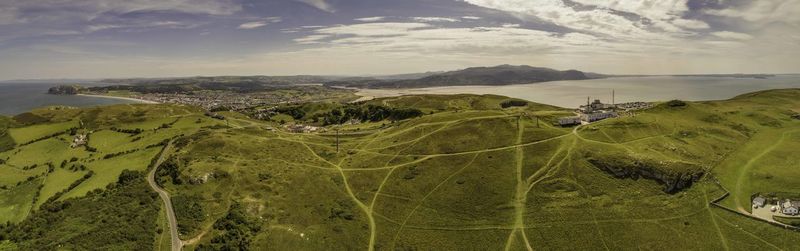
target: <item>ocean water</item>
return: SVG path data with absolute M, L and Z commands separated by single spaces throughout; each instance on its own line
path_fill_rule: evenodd
M 47 94 L 47 90 L 51 87 L 59 85 L 58 83 L 7 83 L 0 83 L 0 115 L 11 116 L 29 111 L 33 109 L 45 106 L 59 105 L 82 107 L 128 103 L 136 103 L 133 101 L 104 98 L 79 96 L 51 95 Z
M 493 94 L 506 96 L 563 107 L 573 108 L 586 103 L 587 97 L 593 99 L 600 99 L 604 102 L 611 103 L 613 90 L 615 94 L 615 102 L 619 103 L 626 102 L 643 101 L 647 102 L 677 99 L 692 101 L 719 100 L 728 99 L 746 93 L 769 89 L 800 88 L 800 75 L 781 75 L 765 79 L 714 77 L 670 77 L 666 76 L 652 77 L 633 77 L 575 81 L 561 81 L 519 85 L 499 86 L 457 86 L 396 90 L 360 90 L 359 94 L 366 97 L 384 97 L 408 94 Z
M 636 77 L 575 81 L 561 81 L 532 84 L 501 86 L 458 86 L 393 90 L 360 90 L 358 94 L 368 97 L 385 97 L 409 94 L 494 94 L 518 98 L 540 103 L 572 108 L 586 103 L 587 96 L 611 103 L 612 89 L 615 93 L 615 102 L 652 101 L 665 101 L 675 99 L 694 101 L 728 99 L 742 94 L 760 90 L 790 88 L 800 88 L 800 75 L 780 75 L 766 79 L 711 77 Z M 40 107 L 54 105 L 61 105 L 81 107 L 129 103 L 136 103 L 133 101 L 93 97 L 50 95 L 46 93 L 49 88 L 60 84 L 58 83 L 0 83 L 0 115 L 15 115 Z

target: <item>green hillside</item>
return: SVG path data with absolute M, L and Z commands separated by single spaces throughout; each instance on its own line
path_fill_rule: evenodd
M 376 119 L 354 124 L 330 125 L 315 133 L 290 133 L 273 117 L 271 121 L 251 120 L 239 114 L 225 113 L 225 121 L 207 117 L 198 109 L 173 105 L 122 105 L 99 108 L 34 111 L 14 122 L 7 119 L 13 147 L 0 152 L 0 221 L 16 223 L 0 229 L 0 244 L 24 249 L 104 247 L 114 249 L 166 249 L 169 236 L 159 198 L 144 183 L 143 174 L 163 149 L 171 149 L 156 173 L 156 181 L 170 193 L 177 218 L 178 230 L 187 250 L 404 250 L 659 249 L 740 250 L 762 248 L 788 250 L 800 249 L 800 234 L 737 214 L 748 210 L 752 193 L 800 193 L 798 159 L 790 158 L 800 143 L 800 121 L 791 117 L 800 112 L 800 88 L 753 93 L 724 101 L 665 103 L 629 116 L 572 128 L 554 126 L 559 117 L 572 115 L 570 110 L 532 103 L 509 102 L 509 98 L 489 95 L 407 96 L 381 99 L 355 104 L 294 104 L 278 109 L 278 113 L 300 123 L 320 125 L 356 114 Z M 70 148 L 74 134 L 90 133 L 87 147 Z M 731 192 L 721 203 L 731 212 L 708 203 Z M 129 219 L 133 227 L 123 231 L 114 227 Z M 98 231 L 108 239 L 86 237 Z M 41 224 L 52 220 L 58 223 L 52 227 Z M 397 118 L 412 110 L 421 112 Z M 109 207 L 125 200 L 121 207 Z

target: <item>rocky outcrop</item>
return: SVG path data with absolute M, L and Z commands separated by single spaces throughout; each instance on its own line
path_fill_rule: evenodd
M 702 168 L 688 164 L 680 163 L 682 165 L 681 170 L 674 170 L 668 165 L 653 162 L 634 160 L 611 160 L 589 157 L 588 162 L 600 169 L 612 175 L 617 178 L 630 178 L 636 180 L 642 178 L 656 181 L 664 186 L 663 192 L 674 194 L 690 187 L 701 178 L 704 173 Z
M 61 95 L 75 95 L 80 94 L 80 92 L 84 88 L 78 85 L 62 85 L 60 86 L 53 87 L 48 90 L 48 94 Z

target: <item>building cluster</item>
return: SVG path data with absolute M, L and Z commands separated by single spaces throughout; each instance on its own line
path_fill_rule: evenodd
M 627 102 L 629 103 L 625 103 L 615 104 L 616 108 L 621 110 L 628 111 L 642 110 L 651 108 L 654 104 L 647 102 Z
M 785 215 L 790 216 L 795 216 L 800 215 L 800 201 L 793 201 L 789 199 L 783 200 L 775 200 L 775 204 L 770 207 L 771 212 L 779 212 Z M 754 208 L 760 208 L 767 207 L 768 203 L 766 197 L 758 196 L 753 199 L 752 204 Z
M 584 122 L 589 123 L 611 118 L 617 117 L 616 106 L 612 104 L 603 104 L 600 100 L 596 100 L 590 103 L 589 100 L 591 99 L 587 99 L 587 104 L 579 107 L 575 112 L 577 116 L 565 117 L 559 119 L 559 125 L 564 126 L 578 125 Z
M 213 113 L 209 111 L 207 111 L 206 113 L 205 111 L 205 116 L 207 116 L 216 119 L 221 120 L 225 120 L 225 116 L 217 113 Z
M 283 126 L 290 132 L 295 133 L 312 133 L 320 131 L 324 130 L 322 129 L 324 128 L 309 125 L 295 124 L 289 124 L 291 125 L 287 125 Z
M 652 104 L 647 102 L 632 102 L 617 104 L 613 102 L 609 104 L 602 103 L 599 99 L 596 99 L 592 102 L 590 102 L 591 98 L 587 98 L 587 104 L 582 106 L 575 110 L 576 116 L 558 118 L 559 125 L 566 126 L 578 125 L 584 123 L 590 123 L 620 116 L 619 112 L 628 113 L 632 113 L 632 111 L 647 109 L 652 107 Z M 612 92 L 612 100 L 614 95 Z
M 73 140 L 70 145 L 71 148 L 75 148 L 86 145 L 88 141 L 88 139 L 87 134 L 77 134 Z

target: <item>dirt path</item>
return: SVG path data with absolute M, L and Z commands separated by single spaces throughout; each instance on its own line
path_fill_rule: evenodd
M 743 185 L 746 179 L 747 174 L 749 174 L 749 171 L 756 162 L 765 156 L 779 147 L 785 141 L 787 134 L 788 134 L 794 131 L 787 131 L 782 133 L 780 139 L 769 147 L 765 149 L 757 155 L 751 158 L 740 171 L 734 189 L 734 202 L 737 206 L 737 210 L 741 212 L 746 214 L 750 214 L 747 209 L 743 207 L 740 198 L 742 193 Z
M 347 176 L 341 166 L 337 164 L 335 164 L 320 156 L 310 147 L 306 144 L 302 143 L 313 156 L 318 159 L 336 168 L 342 178 L 343 184 L 347 193 L 351 198 L 357 205 L 366 215 L 368 219 L 370 234 L 368 250 L 371 251 L 375 250 L 375 240 L 377 235 L 375 221 L 372 212 L 371 208 L 358 199 L 354 192 L 352 190 L 348 182 Z
M 709 215 L 717 233 L 718 237 L 719 237 L 724 249 L 726 250 L 730 250 L 730 248 L 727 243 L 728 242 L 723 233 L 716 219 L 716 215 L 713 212 L 710 207 L 712 203 L 706 203 L 705 207 Z M 708 196 L 707 192 L 704 188 L 703 192 L 705 201 L 711 201 Z
M 165 212 L 167 217 L 171 239 L 171 251 L 179 251 L 183 248 L 183 243 L 180 239 L 178 234 L 176 217 L 172 205 L 169 193 L 157 185 L 155 181 L 155 174 L 158 166 L 162 164 L 165 159 L 165 157 L 172 147 L 172 141 L 169 141 L 162 151 L 147 176 L 147 182 L 154 191 L 158 193 L 165 206 Z
M 524 217 L 526 208 L 528 185 L 526 180 L 522 176 L 524 164 L 524 147 L 521 146 L 524 132 L 524 127 L 521 122 L 521 117 L 517 121 L 517 136 L 515 144 L 520 146 L 516 147 L 515 152 L 515 172 L 517 184 L 514 199 L 514 217 L 513 228 L 506 243 L 505 250 L 510 250 L 510 249 L 516 237 L 522 237 L 522 240 L 525 244 L 527 250 L 533 250 L 526 235 Z

